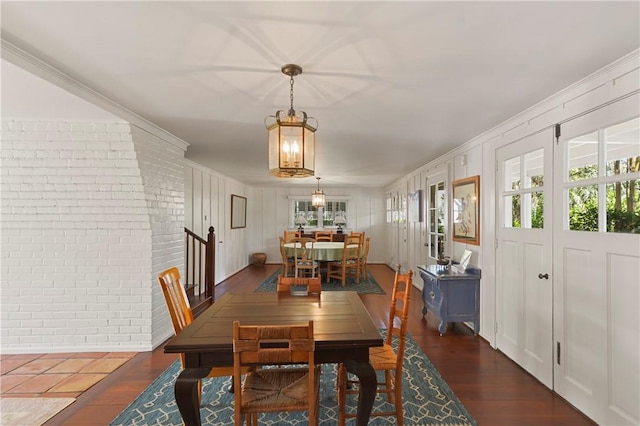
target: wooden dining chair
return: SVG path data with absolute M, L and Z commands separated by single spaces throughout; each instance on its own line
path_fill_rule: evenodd
M 241 391 L 235 393 L 234 417 L 236 426 L 242 425 L 246 416 L 249 424 L 257 425 L 257 413 L 277 412 L 308 411 L 309 419 L 308 424 L 314 426 L 319 423 L 319 399 L 320 369 L 315 364 L 314 357 L 315 345 L 313 327 L 313 321 L 308 321 L 308 325 L 265 325 L 261 326 L 249 325 L 242 325 L 237 321 L 233 322 L 234 386 Z M 244 383 L 242 379 L 242 368 L 253 367 L 245 376 Z M 305 365 L 292 367 L 287 364 L 296 364 Z M 267 365 L 270 368 L 259 368 Z
M 384 382 L 378 382 L 376 392 L 380 394 L 386 394 L 389 402 L 393 405 L 394 410 L 384 411 L 372 411 L 371 417 L 388 416 L 396 416 L 398 426 L 403 426 L 402 389 L 402 371 L 411 292 L 412 288 L 412 270 L 405 274 L 400 273 L 400 265 L 395 275 L 385 342 L 382 347 L 370 347 L 369 352 L 369 361 L 376 372 L 384 372 Z M 355 409 L 347 411 L 347 395 L 359 395 L 359 380 L 349 378 L 344 364 L 340 364 L 338 368 L 337 386 L 338 390 L 338 425 L 344 426 L 346 419 L 356 417 Z M 395 338 L 398 350 L 393 350 L 393 342 Z
M 297 290 L 292 292 L 292 287 L 305 287 L 307 290 L 300 290 L 300 294 L 321 294 L 321 283 L 322 277 L 320 274 L 314 278 L 304 277 L 288 277 L 278 276 L 277 291 L 279 293 L 289 293 L 298 294 Z
M 360 240 L 360 244 L 363 245 L 365 241 L 365 232 L 359 232 L 353 231 L 348 235 L 358 237 Z
M 315 277 L 318 273 L 319 269 L 319 264 L 315 259 L 315 251 L 314 247 L 315 241 L 313 238 L 295 238 L 291 241 L 294 245 L 294 250 L 295 276 L 298 277 L 308 273 L 311 277 Z
M 343 287 L 346 285 L 346 280 L 348 276 L 353 275 L 358 283 L 360 280 L 360 258 L 361 248 L 359 236 L 348 235 L 345 239 L 344 243 L 342 260 L 336 261 L 327 262 L 327 282 L 329 282 L 332 277 L 340 280 Z
M 286 252 L 285 244 L 285 240 L 283 237 L 279 237 L 280 251 L 281 256 L 282 260 L 282 270 L 281 275 L 287 277 L 290 269 L 293 276 L 294 273 L 295 265 L 295 261 L 293 256 L 288 256 Z
M 177 267 L 172 267 L 162 272 L 157 276 L 169 311 L 175 334 L 178 334 L 193 321 L 194 317 L 187 297 L 185 289 L 181 282 L 181 276 Z M 234 371 L 232 367 L 216 367 L 211 370 L 207 376 L 208 378 L 217 377 L 233 376 Z M 185 362 L 184 354 L 180 354 L 181 365 L 183 369 Z M 200 397 L 201 383 L 199 380 L 198 387 L 198 397 Z M 229 389 L 233 393 L 233 383 Z
M 361 275 L 364 279 L 368 279 L 367 262 L 370 245 L 370 237 L 366 237 L 365 239 L 360 258 L 361 274 Z
M 298 238 L 302 236 L 300 231 L 289 231 L 285 230 L 283 236 L 285 243 L 293 242 L 291 241 L 295 238 Z
M 314 238 L 316 242 L 325 241 L 325 242 L 329 242 L 333 241 L 333 233 L 332 229 L 327 231 L 314 231 Z

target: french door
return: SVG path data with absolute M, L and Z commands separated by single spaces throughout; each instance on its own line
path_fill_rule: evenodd
M 560 350 L 555 360 L 554 389 L 559 394 L 599 424 L 606 425 L 640 425 L 640 135 L 640 98 L 636 95 L 562 124 L 555 173 L 557 183 L 554 198 L 557 213 L 554 219 L 554 266 L 555 270 L 554 313 L 554 334 L 556 345 Z
M 496 192 L 497 196 L 496 233 L 497 238 L 496 259 L 497 294 L 496 309 L 496 344 L 499 349 L 529 372 L 549 388 L 553 386 L 552 310 L 553 306 L 552 239 L 552 201 L 553 171 L 552 162 L 553 136 L 551 128 L 496 150 L 498 176 Z

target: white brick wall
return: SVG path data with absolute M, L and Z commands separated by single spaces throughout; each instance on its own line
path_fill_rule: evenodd
M 135 150 L 141 173 L 152 234 L 152 295 L 151 318 L 153 327 L 152 332 L 152 343 L 154 347 L 162 343 L 173 331 L 165 301 L 157 280 L 158 273 L 175 265 L 183 273 L 184 254 L 184 179 L 183 150 L 167 143 L 139 128 L 132 126 L 132 133 Z
M 182 150 L 129 125 L 115 124 L 10 121 L 2 123 L 2 143 L 0 151 L 1 245 L 1 349 L 3 353 L 107 351 L 149 351 L 171 332 L 166 315 L 160 308 L 161 297 L 156 279 L 157 273 L 167 265 L 181 265 L 183 206 Z

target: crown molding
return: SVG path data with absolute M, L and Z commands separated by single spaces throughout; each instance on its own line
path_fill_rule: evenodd
M 31 54 L 20 48 L 7 39 L 7 34 L 3 33 L 0 37 L 0 57 L 66 91 L 71 93 L 92 104 L 109 112 L 163 140 L 185 151 L 189 145 L 188 143 L 132 111 L 96 91 Z

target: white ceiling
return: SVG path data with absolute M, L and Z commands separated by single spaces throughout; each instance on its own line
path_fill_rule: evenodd
M 21 2 L 1 1 L 2 38 L 28 52 L 190 144 L 185 157 L 250 185 L 282 185 L 284 180 L 267 176 L 267 136 L 263 118 L 289 106 L 289 80 L 279 70 L 284 63 L 297 63 L 305 69 L 294 81 L 294 107 L 318 119 L 316 169 L 322 186 L 382 187 L 388 184 L 640 47 L 640 2 L 541 2 L 216 2 Z M 313 177 L 285 182 L 315 186 Z

